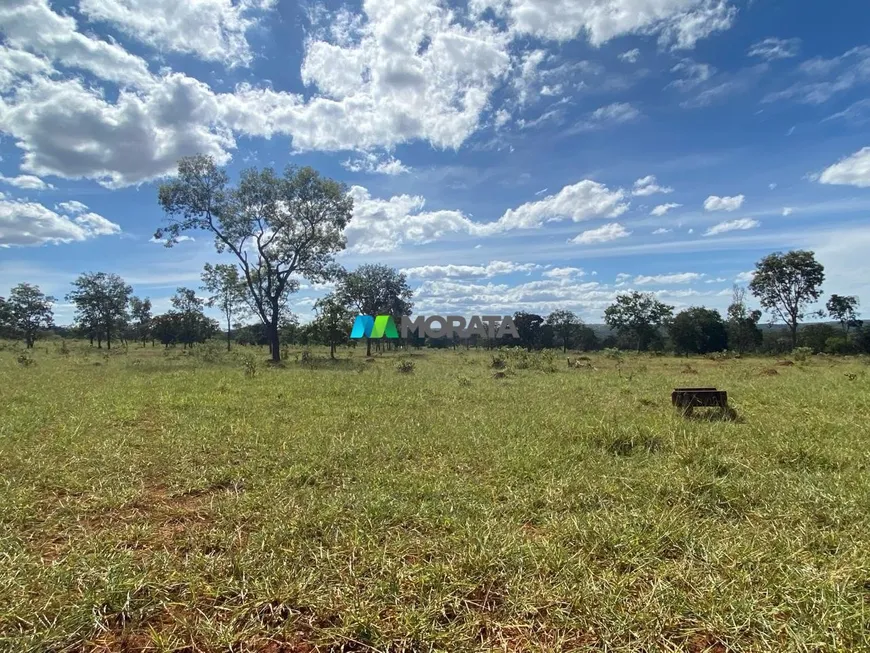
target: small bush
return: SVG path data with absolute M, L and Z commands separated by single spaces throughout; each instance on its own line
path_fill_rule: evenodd
M 793 350 L 792 354 L 795 360 L 799 362 L 805 362 L 810 359 L 813 354 L 813 350 L 808 347 L 798 347 Z
M 25 367 L 29 367 L 35 364 L 35 361 L 28 352 L 25 351 L 19 355 L 16 360 L 21 366 Z
M 247 353 L 242 356 L 242 365 L 245 376 L 249 378 L 255 377 L 258 368 L 256 355 L 252 353 Z
M 65 339 L 61 339 L 61 345 L 59 351 L 60 355 L 66 356 L 70 354 L 70 351 L 68 347 Z
M 218 361 L 224 353 L 224 346 L 221 342 L 211 339 L 210 339 L 196 349 L 196 355 L 202 360 L 207 363 L 213 363 Z
M 603 350 L 603 354 L 608 358 L 614 360 L 618 362 L 623 359 L 623 355 L 621 351 L 617 348 L 607 348 Z
M 540 355 L 537 362 L 541 370 L 547 373 L 555 373 L 557 370 L 557 353 L 553 350 L 544 350 Z
M 469 387 L 473 384 L 469 378 L 462 376 L 463 377 L 459 377 L 458 382 L 460 387 Z
M 492 357 L 491 368 L 499 370 L 507 368 L 507 360 L 503 354 L 499 353 Z
M 311 364 L 314 360 L 314 356 L 311 351 L 306 349 L 302 351 L 298 358 L 299 362 L 303 365 Z
M 413 373 L 415 369 L 415 365 L 414 361 L 410 360 L 401 360 L 396 366 L 397 372 L 407 374 Z

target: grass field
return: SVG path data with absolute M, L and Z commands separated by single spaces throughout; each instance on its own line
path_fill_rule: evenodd
M 821 358 L 786 367 L 771 359 L 715 360 L 626 355 L 621 362 L 597 354 L 582 368 L 569 368 L 563 356 L 512 359 L 503 378 L 495 378 L 490 352 L 425 351 L 364 358 L 362 349 L 334 364 L 318 357 L 308 366 L 290 359 L 282 370 L 265 366 L 266 351 L 240 348 L 229 356 L 207 346 L 193 352 L 134 346 L 107 354 L 76 343 L 66 355 L 54 342 L 38 344 L 31 365 L 16 361 L 22 350 L 0 350 L 0 650 L 19 651 L 615 651 L 870 651 L 870 368 L 865 360 Z M 670 390 L 679 385 L 709 385 L 728 390 L 737 419 L 683 418 L 670 407 Z M 398 373 L 399 360 L 414 361 L 413 373 Z M 255 375 L 245 374 L 245 358 L 258 362 Z

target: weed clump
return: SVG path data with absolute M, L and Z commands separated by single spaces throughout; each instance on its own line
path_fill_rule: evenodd
M 414 361 L 410 360 L 401 360 L 396 366 L 396 371 L 400 373 L 407 374 L 413 373 L 415 369 L 415 365 Z
M 241 358 L 244 375 L 248 378 L 252 378 L 256 376 L 257 370 L 258 368 L 256 355 L 252 353 L 247 353 Z
M 798 347 L 793 350 L 792 354 L 795 360 L 799 362 L 804 362 L 808 361 L 813 354 L 813 350 L 808 347 Z

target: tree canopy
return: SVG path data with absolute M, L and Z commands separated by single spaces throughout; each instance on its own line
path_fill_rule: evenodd
M 547 324 L 553 327 L 556 334 L 561 338 L 563 349 L 565 352 L 572 346 L 572 342 L 577 334 L 578 328 L 582 325 L 582 321 L 578 318 L 576 314 L 569 310 L 561 309 L 552 312 L 546 319 Z
M 702 307 L 692 307 L 678 313 L 674 319 L 668 323 L 668 332 L 676 354 L 704 354 L 728 350 L 728 339 L 726 326 L 719 312 Z
M 850 329 L 854 327 L 860 327 L 863 323 L 858 318 L 857 308 L 860 302 L 856 296 L 844 296 L 833 294 L 825 305 L 829 315 L 840 323 L 843 330 L 847 336 Z
M 108 348 L 111 348 L 112 338 L 123 329 L 129 318 L 127 311 L 132 289 L 120 276 L 103 272 L 82 274 L 73 282 L 74 290 L 67 295 L 67 300 L 76 304 L 76 319 L 82 328 L 92 338 L 97 337 L 99 345 L 104 336 Z
M 335 294 L 337 300 L 345 306 L 355 308 L 361 315 L 391 315 L 398 323 L 402 316 L 411 314 L 413 293 L 407 282 L 406 276 L 395 269 L 382 264 L 369 264 L 358 267 L 355 271 L 342 273 Z M 367 338 L 367 355 L 371 355 L 371 341 Z
M 8 300 L 0 302 L 0 315 L 5 321 L 12 336 L 24 340 L 27 348 L 32 348 L 39 335 L 40 330 L 50 328 L 53 323 L 53 313 L 52 308 L 55 298 L 45 295 L 38 286 L 27 283 L 20 283 L 12 289 Z
M 633 292 L 617 296 L 616 302 L 605 310 L 605 323 L 623 336 L 630 337 L 639 351 L 646 349 L 655 337 L 659 329 L 667 323 L 673 313 L 673 307 L 660 302 L 652 293 Z
M 796 250 L 785 253 L 777 252 L 767 256 L 757 263 L 753 279 L 749 285 L 751 291 L 759 300 L 763 308 L 771 314 L 774 320 L 781 320 L 789 326 L 793 348 L 797 344 L 797 330 L 799 322 L 805 318 L 806 309 L 821 297 L 821 286 L 824 281 L 824 267 L 817 262 L 813 251 Z
M 248 290 L 245 283 L 239 274 L 239 270 L 235 265 L 223 264 L 214 265 L 206 263 L 202 275 L 203 287 L 210 295 L 206 302 L 207 307 L 217 307 L 225 317 L 227 328 L 227 350 L 231 351 L 232 329 L 233 318 L 242 313 L 247 305 Z
M 267 328 L 273 361 L 280 361 L 279 323 L 286 304 L 287 296 L 298 288 L 297 275 L 313 281 L 324 281 L 337 277 L 338 269 L 334 262 L 334 254 L 344 249 L 347 243 L 343 233 L 352 216 L 353 203 L 344 184 L 321 177 L 313 168 L 288 166 L 280 177 L 272 168 L 244 170 L 237 186 L 232 187 L 226 172 L 209 156 L 198 155 L 181 159 L 176 177 L 159 187 L 159 201 L 168 217 L 169 225 L 157 231 L 155 237 L 172 246 L 185 231 L 202 230 L 213 233 L 217 252 L 230 251 L 236 258 L 239 269 L 247 287 L 252 307 Z

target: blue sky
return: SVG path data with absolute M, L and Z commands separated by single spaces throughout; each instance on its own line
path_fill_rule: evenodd
M 219 259 L 205 233 L 168 250 L 150 239 L 163 220 L 155 189 L 181 155 L 213 154 L 234 175 L 248 166 L 310 165 L 348 185 L 356 203 L 342 264 L 386 263 L 406 271 L 417 292 L 416 311 L 466 314 L 570 309 L 595 322 L 617 293 L 633 289 L 654 292 L 671 305 L 727 307 L 733 282 L 744 283 L 756 260 L 773 250 L 812 248 L 828 271 L 825 292 L 870 297 L 870 45 L 867 30 L 870 6 L 858 0 L 831 3 L 791 0 L 474 0 L 369 0 L 359 3 L 270 0 L 202 0 L 197 4 L 165 0 L 7 0 L 0 10 L 0 293 L 25 280 L 62 299 L 76 275 L 85 271 L 117 272 L 163 311 L 177 286 L 198 287 L 202 265 Z M 305 320 L 322 289 L 304 284 L 291 306 Z M 61 299 L 56 309 L 58 323 L 71 322 L 72 309 Z

